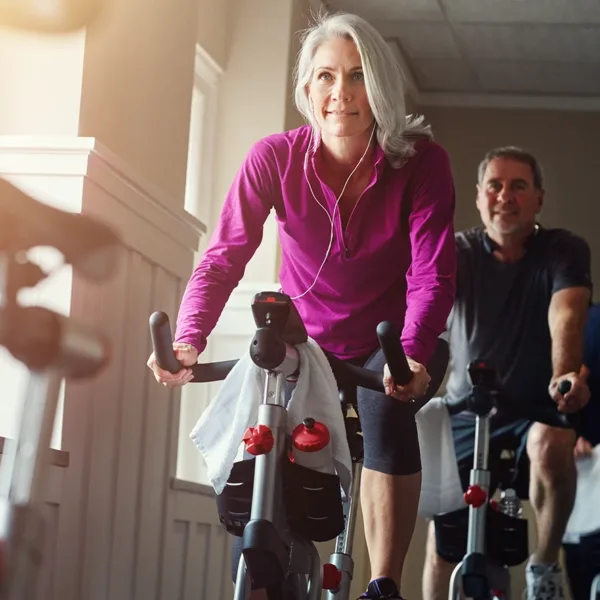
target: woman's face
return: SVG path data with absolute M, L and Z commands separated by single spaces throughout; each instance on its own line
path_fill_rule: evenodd
M 347 137 L 361 135 L 371 128 L 373 123 L 373 116 L 368 100 L 360 56 L 353 41 L 343 37 L 336 37 L 321 44 L 314 55 L 313 62 L 314 69 L 313 76 L 308 86 L 308 93 L 315 119 L 322 131 L 336 137 Z

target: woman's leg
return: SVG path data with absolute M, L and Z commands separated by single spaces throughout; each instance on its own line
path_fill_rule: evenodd
M 421 484 L 421 470 L 417 431 L 413 408 L 398 400 L 379 393 L 361 389 L 358 396 L 359 415 L 363 431 L 365 451 L 361 485 L 361 503 L 364 519 L 366 541 L 370 559 L 372 580 L 382 577 L 389 577 L 400 588 L 403 566 L 413 533 L 416 520 Z M 386 360 L 379 351 L 364 367 L 382 371 Z
M 358 398 L 360 420 L 363 431 L 365 452 L 361 486 L 361 503 L 364 517 L 366 541 L 371 562 L 371 578 L 387 577 L 395 581 L 399 589 L 403 567 L 415 526 L 421 486 L 421 466 L 419 444 L 415 415 L 421 405 L 403 402 L 380 393 L 360 388 Z M 365 367 L 382 371 L 386 360 L 379 350 L 366 362 Z M 445 369 L 446 365 L 438 364 L 433 359 L 428 369 Z

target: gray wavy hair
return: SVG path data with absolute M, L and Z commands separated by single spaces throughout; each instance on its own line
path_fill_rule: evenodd
M 377 125 L 377 139 L 390 163 L 399 168 L 410 156 L 414 155 L 414 141 L 419 138 L 433 139 L 433 135 L 430 126 L 424 124 L 424 118 L 406 114 L 405 97 L 405 81 L 403 72 L 390 47 L 375 28 L 359 16 L 348 13 L 323 14 L 316 17 L 315 25 L 304 31 L 294 74 L 295 83 L 294 98 L 297 109 L 314 129 L 318 129 L 308 98 L 307 86 L 312 79 L 314 70 L 313 59 L 317 49 L 324 42 L 334 37 L 343 37 L 354 41 L 361 58 L 369 103 Z
M 493 160 L 497 158 L 511 159 L 528 165 L 531 168 L 534 187 L 538 190 L 543 190 L 544 182 L 544 175 L 542 165 L 533 154 L 521 148 L 514 146 L 497 147 L 489 151 L 480 163 L 478 169 L 478 183 L 482 184 L 483 180 L 488 164 Z

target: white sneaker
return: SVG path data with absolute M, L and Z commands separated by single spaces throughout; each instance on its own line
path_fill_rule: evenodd
M 526 569 L 526 600 L 564 600 L 564 580 L 562 570 L 555 564 L 550 566 L 542 565 L 533 565 L 528 563 Z

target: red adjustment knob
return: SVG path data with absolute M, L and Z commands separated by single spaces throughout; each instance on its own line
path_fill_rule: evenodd
M 496 511 L 499 511 L 499 506 L 497 501 L 492 499 L 493 500 L 490 500 L 489 504 L 492 509 Z
M 487 499 L 487 495 L 486 491 L 477 485 L 470 485 L 467 490 L 464 494 L 464 500 L 466 504 L 475 508 L 478 508 L 484 505 Z
M 247 452 L 255 456 L 269 453 L 272 449 L 274 444 L 274 438 L 270 428 L 264 425 L 259 425 L 256 427 L 249 427 L 245 432 L 243 438 Z
M 342 579 L 342 572 L 334 565 L 326 562 L 323 566 L 323 577 L 322 588 L 326 590 L 334 590 L 338 589 L 341 583 Z

